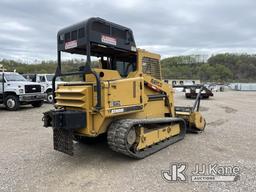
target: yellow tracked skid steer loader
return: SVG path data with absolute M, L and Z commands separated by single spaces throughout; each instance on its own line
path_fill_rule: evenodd
M 84 21 L 60 30 L 57 36 L 58 64 L 53 81 L 54 109 L 44 113 L 44 126 L 53 128 L 54 149 L 68 154 L 73 156 L 73 140 L 85 140 L 105 135 L 110 148 L 115 151 L 134 158 L 140 159 L 152 154 L 178 141 L 183 139 L 187 131 L 200 132 L 205 128 L 205 121 L 199 111 L 200 97 L 197 98 L 194 107 L 175 107 L 173 98 L 174 92 L 172 88 L 161 80 L 160 59 L 160 55 L 156 54 L 137 48 L 135 42 L 132 30 L 128 28 L 105 20 L 100 18 L 91 18 Z M 61 56 L 62 51 L 73 54 L 86 55 L 86 64 L 75 72 L 63 73 L 62 67 Z M 77 76 L 82 78 L 83 80 L 79 82 L 71 82 L 62 84 L 55 88 L 55 79 L 62 76 Z M 97 67 L 92 67 L 91 57 L 96 57 L 100 59 Z

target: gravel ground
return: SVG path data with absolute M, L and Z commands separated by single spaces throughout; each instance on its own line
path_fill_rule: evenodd
M 207 121 L 207 126 L 205 132 L 198 134 L 188 134 L 184 140 L 173 145 L 149 157 L 142 160 L 134 160 L 118 154 L 110 150 L 105 143 L 100 143 L 92 145 L 79 144 L 75 144 L 75 156 L 72 157 L 53 150 L 52 147 L 52 129 L 47 129 L 42 127 L 42 113 L 50 109 L 51 105 L 46 104 L 40 108 L 25 107 L 16 112 L 9 112 L 0 107 L 0 191 L 87 191 L 182 191 L 217 191 L 221 192 L 234 191 L 256 191 L 256 115 L 256 92 L 233 92 L 216 93 L 212 99 L 201 101 L 202 112 Z M 189 180 L 185 183 L 172 182 L 172 183 L 164 181 L 161 176 L 161 170 L 167 170 L 170 164 L 176 162 L 186 162 L 188 166 L 187 174 L 190 175 L 196 163 L 203 164 L 215 163 L 222 165 L 239 166 L 240 170 L 240 179 L 235 182 L 193 182 Z M 185 100 L 183 93 L 177 93 L 175 97 L 178 105 L 192 105 L 193 100 Z

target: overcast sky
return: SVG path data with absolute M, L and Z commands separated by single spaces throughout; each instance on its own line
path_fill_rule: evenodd
M 164 57 L 176 55 L 199 54 L 209 54 L 223 52 L 241 52 L 256 53 L 256 0 L 165 0 L 167 1 L 155 0 L 77 0 L 0 0 L 0 58 L 15 59 L 19 59 L 25 61 L 56 59 L 56 34 L 59 29 L 93 16 L 97 16 L 131 28 L 134 33 L 137 46 L 159 53 Z

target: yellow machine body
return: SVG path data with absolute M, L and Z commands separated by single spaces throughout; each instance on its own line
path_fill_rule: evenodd
M 159 67 L 160 55 L 151 53 L 144 50 L 138 49 L 137 71 L 130 73 L 126 78 L 122 78 L 118 72 L 118 71 L 95 68 L 95 71 L 102 76 L 101 80 L 102 94 L 102 109 L 97 112 L 94 108 L 96 102 L 95 79 L 91 74 L 86 74 L 86 82 L 82 82 L 78 85 L 72 86 L 72 83 L 60 85 L 56 91 L 56 107 L 71 110 L 81 110 L 86 112 L 86 126 L 75 131 L 75 134 L 88 137 L 94 137 L 106 132 L 112 121 L 119 118 L 132 119 L 140 119 L 144 118 L 149 119 L 153 118 L 176 117 L 174 116 L 181 117 L 187 121 L 189 125 L 201 129 L 205 126 L 205 122 L 200 112 L 186 113 L 179 112 L 175 113 L 174 107 L 173 90 L 169 85 L 154 77 L 149 74 L 144 74 L 142 65 L 148 65 L 142 62 L 144 58 L 149 58 L 157 61 Z M 180 130 L 179 124 L 174 124 L 166 127 L 148 132 L 145 132 L 145 129 L 141 128 L 139 133 L 140 137 L 138 142 L 137 149 L 142 149 L 173 136 L 179 134 Z M 159 91 L 166 93 L 166 97 L 153 97 L 159 95 Z
M 127 78 L 121 78 L 118 71 L 102 69 L 93 69 L 99 74 L 105 74 L 101 79 L 102 83 L 102 109 L 96 113 L 94 108 L 96 101 L 96 92 L 94 91 L 95 79 L 91 74 L 86 75 L 86 82 L 82 82 L 80 86 L 72 86 L 72 83 L 60 85 L 56 91 L 56 107 L 63 107 L 66 109 L 82 110 L 86 112 L 86 127 L 75 131 L 79 134 L 86 136 L 93 137 L 106 132 L 109 125 L 113 120 L 120 117 L 129 119 L 140 118 L 148 118 L 165 117 L 166 114 L 172 113 L 171 116 L 174 116 L 173 91 L 168 84 L 162 82 L 162 81 L 142 72 L 142 59 L 146 57 L 157 60 L 159 63 L 160 55 L 151 53 L 144 50 L 138 49 L 137 71 L 130 73 Z M 161 90 L 167 93 L 168 101 L 164 98 L 151 101 L 149 100 L 148 95 L 156 95 Z M 147 82 L 148 86 L 143 85 Z
M 93 46 L 94 54 L 104 52 L 111 55 L 111 62 L 114 63 L 113 59 L 117 56 L 113 46 L 119 46 L 123 48 L 130 46 L 125 52 L 121 52 L 123 59 L 130 58 L 137 60 L 132 60 L 134 68 L 124 76 L 118 70 L 111 67 L 105 67 L 110 63 L 104 63 L 102 55 L 99 67 L 90 69 L 87 65 L 82 74 L 84 81 L 80 82 L 71 82 L 58 85 L 55 91 L 55 110 L 44 113 L 44 121 L 45 127 L 53 126 L 54 136 L 54 148 L 58 150 L 72 155 L 73 144 L 73 139 L 88 138 L 96 137 L 106 134 L 109 146 L 113 150 L 135 158 L 143 158 L 184 138 L 187 129 L 198 131 L 204 130 L 205 121 L 199 111 L 177 111 L 174 104 L 174 90 L 166 83 L 162 82 L 160 63 L 160 55 L 136 48 L 132 46 L 133 38 L 129 38 L 130 42 L 122 44 L 123 40 L 103 35 L 100 40 L 104 45 L 87 44 L 87 54 L 90 46 Z M 65 47 L 61 45 L 63 36 L 59 35 L 59 50 L 63 50 L 73 52 L 84 53 L 85 49 L 82 43 L 79 48 L 79 41 L 71 41 L 66 43 Z M 92 30 L 96 30 L 98 26 L 107 23 L 106 21 L 98 18 L 89 20 L 98 24 Z M 133 35 L 129 29 L 125 29 L 125 33 L 121 33 L 116 37 L 121 37 L 121 35 L 126 33 L 126 37 Z M 122 30 L 122 26 L 111 23 L 105 26 L 117 27 Z M 70 29 L 68 28 L 58 32 L 61 34 Z M 79 25 L 74 25 L 69 28 L 72 29 Z M 95 37 L 101 33 L 95 33 Z M 60 74 L 57 69 L 56 75 Z M 107 47 L 106 43 L 112 45 Z M 93 39 L 94 42 L 100 39 Z M 69 49 L 71 45 L 73 49 Z

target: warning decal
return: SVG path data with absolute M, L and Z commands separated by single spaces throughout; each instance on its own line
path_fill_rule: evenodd
M 117 43 L 115 38 L 109 36 L 103 35 L 101 36 L 101 40 L 103 43 L 112 44 L 110 45 L 115 45 L 115 47 Z
M 65 45 L 65 50 L 77 47 L 77 40 L 73 40 L 73 41 L 66 42 Z

